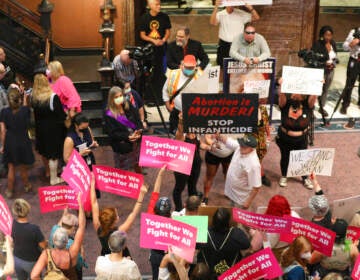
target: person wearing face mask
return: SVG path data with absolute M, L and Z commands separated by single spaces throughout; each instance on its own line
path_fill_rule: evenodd
M 190 29 L 187 27 L 180 27 L 177 31 L 175 40 L 169 44 L 166 53 L 167 67 L 170 69 L 177 69 L 181 67 L 181 62 L 187 54 L 194 55 L 195 59 L 200 62 L 199 67 L 203 70 L 208 65 L 209 61 L 208 55 L 207 55 L 202 46 L 201 42 L 194 40 L 190 38 Z
M 186 55 L 183 60 L 179 69 L 170 70 L 162 91 L 163 100 L 165 103 L 167 109 L 170 113 L 169 121 L 170 123 L 170 132 L 174 134 L 178 126 L 178 117 L 179 113 L 182 109 L 181 93 L 184 89 L 201 75 L 202 71 L 196 67 L 197 63 L 194 55 Z
M 138 111 L 131 104 L 129 100 L 127 100 L 126 96 L 121 88 L 114 86 L 109 91 L 107 108 L 106 108 L 104 117 L 105 125 L 105 130 L 109 136 L 114 158 L 115 168 L 126 170 L 134 169 L 136 173 L 141 173 L 141 169 L 138 164 L 140 148 L 140 144 L 143 128 Z
M 289 163 L 290 152 L 293 150 L 303 150 L 308 148 L 308 135 L 313 108 L 316 101 L 317 96 L 313 95 L 287 94 L 280 92 L 278 102 L 281 113 L 281 125 L 279 126 L 278 133 L 275 140 L 280 150 L 281 156 L 280 162 L 281 172 L 281 177 L 279 183 L 280 187 L 287 187 L 287 178 L 286 176 Z M 308 176 L 302 176 L 303 184 L 307 189 L 313 189 L 313 185 Z M 282 78 L 279 81 L 281 89 Z
M 123 83 L 124 92 L 126 101 L 128 101 L 134 108 L 138 110 L 139 116 L 144 129 L 147 129 L 147 124 L 145 112 L 144 107 L 144 103 L 141 97 L 137 91 L 131 87 L 131 85 L 130 81 Z
M 300 280 L 309 279 L 309 274 L 308 270 L 306 266 L 309 262 L 311 258 L 312 245 L 310 241 L 306 237 L 302 236 L 297 236 L 294 240 L 289 247 L 282 253 L 281 258 L 280 264 L 284 272 L 283 279 L 292 280 Z M 320 280 L 320 276 L 316 275 L 311 279 L 316 280 Z

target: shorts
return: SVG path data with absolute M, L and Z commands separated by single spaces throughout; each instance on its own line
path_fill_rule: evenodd
M 221 164 L 226 163 L 230 163 L 233 155 L 233 153 L 228 156 L 223 158 L 216 156 L 211 153 L 207 151 L 205 154 L 205 161 L 207 164 L 216 165 L 218 166 L 221 162 Z

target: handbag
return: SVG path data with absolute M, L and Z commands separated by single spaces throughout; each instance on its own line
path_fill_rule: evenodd
M 47 249 L 48 262 L 47 266 L 47 270 L 44 277 L 44 280 L 69 280 L 59 268 L 57 267 L 52 258 L 50 249 Z

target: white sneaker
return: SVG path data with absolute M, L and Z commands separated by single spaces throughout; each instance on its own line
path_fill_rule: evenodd
M 314 187 L 312 182 L 309 178 L 305 178 L 303 183 L 304 187 L 305 187 L 310 190 L 312 190 Z
M 281 187 L 286 187 L 287 185 L 287 178 L 285 177 L 281 177 L 279 181 L 280 188 Z

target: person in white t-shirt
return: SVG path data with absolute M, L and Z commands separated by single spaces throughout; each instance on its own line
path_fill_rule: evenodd
M 235 150 L 228 170 L 225 182 L 225 194 L 231 201 L 231 206 L 243 209 L 249 209 L 254 199 L 262 186 L 261 175 L 261 166 L 256 151 L 257 141 L 254 136 L 246 134 L 245 136 L 236 140 L 227 137 L 223 135 L 220 135 L 219 140 L 223 141 L 227 146 L 232 148 Z
M 223 67 L 223 58 L 229 57 L 229 53 L 232 41 L 235 37 L 243 32 L 244 24 L 251 21 L 256 21 L 260 19 L 259 15 L 252 5 L 246 4 L 244 5 L 249 12 L 230 6 L 225 7 L 222 11 L 218 11 L 218 7 L 222 4 L 222 0 L 216 0 L 215 6 L 210 19 L 210 24 L 215 26 L 219 25 L 219 40 L 217 54 L 217 64 Z

